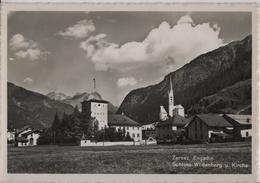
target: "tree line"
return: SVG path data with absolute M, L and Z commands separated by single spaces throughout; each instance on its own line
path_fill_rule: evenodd
M 100 130 L 98 126 L 98 122 L 95 118 L 89 117 L 83 114 L 79 111 L 76 105 L 72 114 L 67 114 L 63 113 L 62 118 L 59 117 L 58 113 L 55 114 L 51 127 L 45 129 L 40 136 L 38 140 L 38 144 L 41 145 L 53 144 L 62 145 L 78 145 L 81 139 L 85 139 L 97 142 L 104 141 L 132 141 L 130 134 L 126 132 L 125 128 L 120 128 L 117 130 L 112 127 L 107 127 Z

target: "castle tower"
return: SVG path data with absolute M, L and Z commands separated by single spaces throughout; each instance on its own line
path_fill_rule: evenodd
M 171 76 L 170 77 L 170 89 L 168 94 L 169 112 L 168 113 L 170 117 L 173 117 L 174 105 L 174 96 L 172 83 Z

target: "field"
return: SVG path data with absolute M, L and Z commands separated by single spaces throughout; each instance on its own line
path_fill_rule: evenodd
M 214 174 L 220 173 L 225 174 L 246 174 L 251 173 L 251 142 L 240 142 L 238 143 L 209 144 L 193 145 L 164 145 L 142 146 L 125 146 L 103 147 L 87 147 L 65 146 L 43 146 L 19 148 L 17 147 L 8 147 L 8 172 L 11 173 L 91 173 L 107 173 L 124 174 L 128 173 L 145 174 L 149 173 L 154 174 Z

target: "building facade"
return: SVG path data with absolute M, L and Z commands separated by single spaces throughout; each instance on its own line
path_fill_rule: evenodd
M 236 138 L 248 138 L 252 136 L 252 116 L 250 115 L 243 115 L 229 114 L 225 114 L 222 116 L 234 126 L 234 134 Z
M 103 128 L 108 127 L 108 102 L 103 100 L 90 99 L 92 100 L 83 101 L 82 104 L 82 112 L 87 119 L 88 117 L 88 121 L 91 118 L 95 118 L 98 122 L 98 126 L 99 130 L 101 129 L 105 129 Z
M 232 138 L 233 138 L 232 133 L 233 129 L 234 129 L 233 125 L 229 123 L 226 119 L 221 116 L 212 114 L 203 114 L 201 115 L 195 115 L 185 127 L 186 133 L 187 138 L 192 141 L 201 141 L 199 142 L 213 141 L 211 142 L 226 140 Z
M 15 131 L 8 131 L 7 134 L 7 140 L 8 142 L 15 141 Z
M 29 127 L 26 127 L 21 130 L 17 132 L 16 142 L 16 146 L 20 147 L 29 146 L 36 146 L 37 144 L 38 138 L 39 140 L 40 134 L 41 132 L 38 130 L 33 130 L 33 129 Z
M 125 133 L 125 135 L 129 135 L 135 142 L 140 142 L 142 139 L 142 129 L 141 125 L 132 119 L 127 116 L 123 114 L 112 114 L 114 115 L 109 115 L 109 121 L 108 123 L 109 127 L 114 128 L 115 128 L 116 131 L 120 131 L 119 130 L 122 132 L 123 130 Z
M 156 126 L 156 138 L 158 143 L 169 142 L 176 142 L 183 139 L 180 139 L 184 137 L 185 137 L 184 130 L 184 126 L 189 122 L 188 119 L 185 118 L 177 114 L 174 115 L 174 116 L 170 118 L 165 121 L 159 122 Z

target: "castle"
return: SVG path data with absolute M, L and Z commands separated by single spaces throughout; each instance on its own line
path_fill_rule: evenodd
M 184 108 L 183 106 L 179 104 L 180 105 L 174 105 L 174 95 L 172 82 L 171 75 L 169 80 L 170 88 L 168 94 L 168 114 L 167 112 L 164 107 L 164 106 L 161 105 L 160 108 L 160 112 L 159 117 L 160 121 L 164 121 L 168 119 L 169 117 L 173 117 L 176 113 L 177 114 L 183 117 L 184 117 L 185 113 L 184 112 Z

